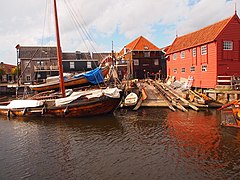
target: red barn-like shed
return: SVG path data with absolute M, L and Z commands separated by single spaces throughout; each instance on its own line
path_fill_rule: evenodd
M 233 16 L 229 18 L 216 23 L 201 29 L 195 32 L 176 38 L 170 48 L 167 50 L 166 55 L 168 55 L 167 72 L 169 76 L 175 76 L 178 81 L 181 78 L 188 78 L 190 76 L 194 77 L 193 87 L 206 88 L 215 88 L 217 84 L 217 76 L 240 76 L 240 20 L 236 13 Z

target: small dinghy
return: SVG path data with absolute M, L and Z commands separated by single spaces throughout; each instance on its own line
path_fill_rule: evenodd
M 124 106 L 128 107 L 133 106 L 135 106 L 136 105 L 138 101 L 138 97 L 136 93 L 131 92 L 131 93 L 127 95 L 124 101 Z

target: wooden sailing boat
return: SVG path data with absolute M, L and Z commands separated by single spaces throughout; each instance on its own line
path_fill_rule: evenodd
M 101 89 L 80 92 L 73 92 L 70 96 L 63 98 L 54 99 L 36 100 L 14 100 L 10 102 L 7 106 L 0 106 L 0 114 L 10 117 L 13 116 L 33 116 L 56 117 L 76 117 L 91 116 L 100 115 L 113 112 L 118 106 L 121 100 L 121 94 L 118 88 L 108 88 L 103 90 Z
M 220 123 L 224 126 L 231 127 L 236 127 L 240 128 L 240 100 L 235 100 L 227 104 L 222 106 L 222 107 L 217 110 L 220 110 L 221 112 L 221 117 L 222 123 Z
M 67 79 L 68 80 L 64 80 L 64 86 L 67 88 L 72 88 L 82 86 L 88 84 L 98 84 L 103 82 L 104 78 L 105 77 L 106 77 L 109 72 L 109 66 L 104 66 L 106 67 L 100 68 L 99 67 L 91 71 L 77 75 L 72 76 Z M 59 79 L 57 76 L 56 80 L 42 84 L 32 85 L 29 86 L 31 90 L 40 92 L 45 91 L 54 90 L 59 89 L 60 85 Z M 99 80 L 95 82 L 90 82 L 92 81 L 88 79 L 88 75 L 89 75 L 92 74 L 92 76 L 99 77 Z
M 54 0 L 54 6 L 56 29 L 57 47 L 58 63 L 60 79 L 61 98 L 53 99 L 46 99 L 36 100 L 32 99 L 24 100 L 15 100 L 11 101 L 8 105 L 4 106 L 0 106 L 0 115 L 15 116 L 43 116 L 66 117 L 78 117 L 87 116 L 100 115 L 113 112 L 118 106 L 122 98 L 122 94 L 120 89 L 116 88 L 111 88 L 83 91 L 73 92 L 70 96 L 66 97 L 63 77 L 62 60 L 61 55 L 60 38 L 58 25 L 57 10 L 56 0 Z

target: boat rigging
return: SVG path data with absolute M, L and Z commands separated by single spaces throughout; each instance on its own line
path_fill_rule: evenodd
M 63 77 L 61 51 L 59 31 L 58 25 L 57 10 L 56 0 L 54 0 L 54 8 L 56 24 L 57 51 L 58 56 L 60 80 L 61 84 L 61 95 L 59 98 L 56 93 L 52 94 L 47 94 L 50 92 L 46 92 L 41 93 L 42 97 L 39 98 L 40 94 L 30 97 L 29 99 L 19 100 L 18 99 L 10 101 L 8 105 L 0 106 L 0 114 L 9 116 L 7 117 L 16 116 L 33 116 L 68 117 L 76 117 L 91 116 L 100 115 L 113 112 L 119 105 L 121 101 L 123 93 L 120 93 L 121 89 L 116 88 L 118 87 L 110 88 L 108 87 L 104 89 L 100 88 L 96 89 L 91 89 L 83 91 L 69 91 L 68 96 L 66 97 Z

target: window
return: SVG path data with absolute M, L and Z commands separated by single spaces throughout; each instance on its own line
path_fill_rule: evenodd
M 182 73 L 185 73 L 186 71 L 185 67 L 184 69 L 183 67 L 181 70 Z
M 207 71 L 207 65 L 202 65 L 202 70 L 203 72 Z
M 138 66 L 139 65 L 139 61 L 140 60 L 136 59 L 132 62 L 134 62 L 134 66 Z
M 177 58 L 177 54 L 175 52 L 173 55 L 173 60 L 176 60 Z
M 196 48 L 193 48 L 192 51 L 192 56 L 195 57 L 196 57 Z
M 87 68 L 90 69 L 92 68 L 91 62 L 87 62 Z
M 26 78 L 27 81 L 31 81 L 31 76 L 29 75 L 27 75 Z
M 70 62 L 70 69 L 74 69 L 75 67 L 75 63 L 74 62 Z
M 233 50 L 233 42 L 231 41 L 224 41 L 223 44 L 223 49 L 226 50 Z
M 173 71 L 176 75 L 177 72 L 177 68 L 174 68 Z
M 207 54 L 207 46 L 205 45 L 203 46 L 201 46 L 201 55 L 203 55 Z
M 190 72 L 195 72 L 195 66 L 191 66 L 190 68 Z
M 144 57 L 150 57 L 150 52 L 148 51 L 146 52 L 144 52 Z
M 159 60 L 158 59 L 154 59 L 154 65 L 157 65 L 155 66 L 159 65 Z
M 37 66 L 39 66 L 43 67 L 44 66 L 44 62 L 42 61 L 37 61 Z
M 180 56 L 181 58 L 185 58 L 185 51 L 181 51 Z

